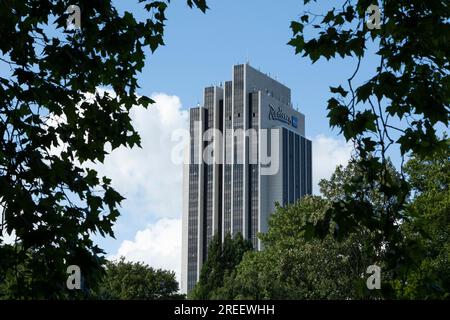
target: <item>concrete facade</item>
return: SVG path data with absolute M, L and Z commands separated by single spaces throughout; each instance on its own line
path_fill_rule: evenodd
M 267 232 L 269 215 L 275 211 L 275 202 L 284 206 L 295 201 L 304 195 L 312 193 L 312 150 L 311 141 L 305 138 L 305 116 L 291 107 L 291 89 L 248 65 L 233 65 L 233 78 L 222 86 L 205 87 L 203 106 L 190 108 L 190 143 L 185 155 L 187 162 L 184 166 L 183 199 L 182 273 L 181 286 L 182 292 L 189 292 L 198 280 L 201 267 L 207 256 L 208 245 L 215 234 L 223 239 L 227 233 L 235 234 L 240 233 L 253 243 L 254 249 L 261 250 L 261 243 L 257 236 L 258 232 Z

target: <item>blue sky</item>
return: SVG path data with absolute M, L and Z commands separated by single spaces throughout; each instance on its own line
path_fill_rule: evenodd
M 146 66 L 140 78 L 143 94 L 150 94 L 154 92 L 163 92 L 179 96 L 185 107 L 195 105 L 202 100 L 202 91 L 203 87 L 231 79 L 232 64 L 243 63 L 249 60 L 250 64 L 264 72 L 275 76 L 292 90 L 292 101 L 307 117 L 307 134 L 313 136 L 320 133 L 331 134 L 326 117 L 326 102 L 329 98 L 329 85 L 337 84 L 351 76 L 355 63 L 355 59 L 338 59 L 328 62 L 322 59 L 313 65 L 308 59 L 294 55 L 294 48 L 287 45 L 292 35 L 289 22 L 298 18 L 303 10 L 302 1 L 296 0 L 275 1 L 271 0 L 208 0 L 209 9 L 205 15 L 198 10 L 190 10 L 183 0 L 172 1 L 168 8 L 165 38 L 166 46 L 159 48 L 153 56 L 148 55 Z M 146 13 L 137 5 L 130 5 L 135 1 L 116 1 L 120 10 L 128 10 L 143 18 Z M 374 68 L 376 61 L 369 59 L 368 63 L 362 65 L 361 75 L 366 74 Z M 323 13 L 323 7 L 317 11 Z

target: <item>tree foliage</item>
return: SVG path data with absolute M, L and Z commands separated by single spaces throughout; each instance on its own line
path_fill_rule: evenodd
M 216 291 L 223 286 L 224 278 L 234 270 L 241 261 L 245 253 L 253 248 L 250 240 L 244 240 L 241 234 L 239 233 L 232 237 L 229 233 L 225 237 L 223 243 L 217 234 L 213 237 L 208 248 L 208 256 L 202 267 L 199 281 L 189 294 L 188 297 L 191 299 L 214 299 L 221 298 L 220 293 Z
M 449 73 L 450 67 L 449 60 L 450 8 L 446 0 L 414 1 L 373 1 L 369 0 L 343 1 L 341 6 L 331 8 L 328 12 L 321 14 L 310 13 L 308 6 L 313 6 L 311 0 L 305 0 L 305 12 L 298 21 L 292 21 L 291 26 L 294 36 L 289 43 L 294 47 L 297 53 L 309 58 L 314 62 L 322 57 L 328 60 L 337 56 L 356 58 L 356 66 L 347 83 L 329 88 L 335 95 L 328 103 L 330 125 L 339 129 L 347 140 L 355 140 L 361 156 L 379 150 L 379 156 L 384 157 L 387 150 L 392 143 L 398 143 L 403 154 L 412 151 L 417 154 L 426 154 L 443 144 L 443 138 L 436 133 L 436 125 L 441 124 L 448 126 L 449 122 L 450 80 Z M 356 88 L 354 80 L 365 57 L 371 53 L 372 46 L 376 48 L 374 53 L 379 62 L 373 76 Z M 380 29 L 369 29 L 366 25 L 368 15 L 365 11 L 373 4 L 378 5 L 382 13 Z M 407 123 L 406 129 L 399 128 L 393 118 Z M 391 130 L 396 130 L 399 134 L 396 140 Z M 306 36 L 311 31 L 313 36 Z M 316 32 L 310 30 L 311 25 Z
M 139 300 L 180 299 L 184 297 L 178 293 L 179 288 L 178 283 L 175 278 L 175 272 L 159 269 L 155 269 L 143 263 L 126 262 L 123 257 L 120 260 L 106 263 L 106 272 L 100 284 L 96 298 L 101 299 Z
M 146 49 L 153 51 L 163 44 L 165 16 L 168 1 L 138 0 L 149 17 L 141 21 L 128 12 L 120 13 L 110 1 L 82 1 L 75 3 L 81 8 L 81 29 L 66 28 L 69 1 L 57 0 L 32 1 L 28 0 L 6 0 L 0 2 L 0 59 L 5 71 L 0 76 L 0 212 L 0 236 L 15 235 L 17 244 L 12 251 L 7 247 L 0 247 L 1 266 L 0 273 L 15 278 L 13 298 L 51 298 L 63 296 L 66 277 L 66 266 L 74 264 L 81 267 L 87 289 L 94 286 L 104 260 L 101 256 L 102 250 L 92 242 L 91 235 L 113 236 L 112 226 L 119 215 L 118 206 L 124 198 L 112 188 L 110 179 L 98 176 L 96 171 L 88 168 L 87 163 L 103 162 L 108 152 L 122 146 L 140 146 L 140 138 L 130 122 L 130 109 L 136 105 L 148 106 L 152 102 L 150 98 L 138 95 L 137 75 L 144 66 Z M 198 7 L 204 12 L 207 8 L 204 0 L 188 0 L 188 5 Z M 31 281 L 23 282 L 25 275 Z M 98 90 L 99 86 L 109 90 Z
M 324 196 L 306 196 L 295 203 L 284 207 L 278 206 L 270 218 L 268 233 L 260 235 L 265 250 L 246 255 L 235 271 L 225 279 L 223 288 L 219 290 L 222 298 L 231 299 L 340 299 L 378 297 L 379 293 L 367 291 L 364 275 L 367 266 L 381 262 L 379 258 L 377 249 L 373 244 L 375 235 L 366 228 L 354 231 L 344 238 L 337 240 L 335 231 L 337 224 L 328 225 L 321 238 L 314 236 L 314 226 L 324 219 L 332 208 L 334 198 L 344 197 L 346 191 L 342 186 L 358 172 L 358 166 L 352 163 L 346 168 L 338 167 L 329 181 L 321 180 L 321 190 Z M 374 205 L 378 202 L 377 197 L 368 195 L 369 199 Z
M 409 264 L 402 282 L 398 281 L 396 285 L 399 297 L 412 299 L 429 299 L 450 298 L 450 170 L 450 141 L 447 140 L 449 148 L 424 157 L 413 157 L 404 168 L 414 192 L 412 201 L 407 205 L 406 210 L 409 218 L 402 227 L 408 251 Z
M 396 221 L 395 238 L 387 238 L 376 228 L 368 228 L 369 222 L 365 222 L 345 232 L 345 238 L 336 229 L 346 228 L 346 222 L 338 223 L 333 220 L 328 224 L 321 223 L 333 212 L 336 201 L 348 197 L 356 200 L 364 196 L 364 203 L 370 204 L 373 217 L 379 217 L 383 211 L 397 208 L 398 202 L 385 203 L 383 195 L 371 186 L 359 163 L 351 162 L 346 168 L 338 167 L 330 179 L 320 181 L 322 196 L 306 196 L 294 204 L 283 207 L 279 206 L 271 217 L 267 234 L 260 235 L 264 245 L 264 251 L 247 253 L 234 271 L 225 278 L 223 287 L 217 290 L 217 296 L 226 299 L 381 299 L 405 298 L 414 299 L 444 299 L 449 297 L 450 219 L 449 169 L 450 149 L 424 158 L 414 157 L 406 164 L 405 168 L 411 192 L 406 205 L 400 208 L 402 218 Z M 381 268 L 381 290 L 368 290 L 366 268 L 374 264 Z M 360 195 L 347 186 L 356 180 L 360 182 Z M 320 237 L 315 233 L 317 225 L 325 226 Z M 367 209 L 355 204 L 354 212 Z M 394 171 L 393 165 L 389 165 L 388 171 Z
M 403 264 L 405 258 L 399 221 L 403 221 L 409 186 L 404 176 L 388 168 L 388 152 L 395 152 L 394 146 L 398 147 L 402 158 L 411 152 L 420 157 L 448 148 L 445 137 L 439 133 L 439 128 L 448 128 L 449 123 L 450 79 L 449 19 L 450 11 L 447 1 L 442 0 L 420 1 L 372 1 L 366 0 L 342 1 L 342 5 L 331 8 L 327 12 L 315 13 L 308 9 L 318 2 L 325 6 L 326 2 L 305 0 L 305 11 L 298 20 L 291 23 L 293 36 L 289 44 L 295 48 L 295 52 L 315 62 L 322 57 L 328 60 L 339 56 L 343 58 L 350 57 L 355 59 L 355 66 L 344 83 L 336 84 L 329 88 L 333 96 L 328 101 L 327 109 L 330 126 L 339 129 L 346 139 L 353 142 L 364 179 L 358 174 L 345 184 L 345 193 L 339 198 L 334 199 L 330 211 L 316 225 L 307 224 L 313 237 L 324 237 L 325 232 L 334 222 L 337 226 L 336 231 L 339 238 L 344 238 L 361 228 L 367 228 L 375 233 L 376 246 L 382 249 L 387 243 L 386 254 L 390 268 Z M 381 28 L 370 29 L 366 24 L 368 16 L 366 10 L 373 4 L 377 4 L 381 12 Z M 369 56 L 379 61 L 371 77 L 357 82 L 360 68 Z M 367 200 L 368 188 L 361 188 L 361 183 L 377 192 L 382 203 L 380 212 Z

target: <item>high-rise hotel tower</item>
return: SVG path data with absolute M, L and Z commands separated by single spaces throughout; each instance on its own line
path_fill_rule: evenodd
M 292 108 L 290 89 L 273 79 L 248 65 L 248 64 L 233 66 L 233 78 L 222 86 L 205 87 L 203 105 L 190 109 L 190 141 L 186 154 L 186 162 L 184 167 L 183 204 L 182 273 L 181 285 L 184 292 L 192 290 L 198 280 L 202 265 L 206 258 L 209 243 L 216 233 L 222 238 L 228 233 L 235 234 L 240 232 L 244 237 L 251 240 L 255 249 L 261 249 L 261 244 L 257 236 L 258 232 L 267 232 L 269 215 L 274 211 L 276 202 L 283 205 L 293 202 L 304 195 L 312 193 L 312 172 L 311 141 L 305 138 L 305 116 Z

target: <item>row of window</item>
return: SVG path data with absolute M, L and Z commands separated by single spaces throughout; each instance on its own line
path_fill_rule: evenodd
M 294 202 L 299 198 L 307 194 L 312 194 L 312 183 L 311 146 L 311 142 L 295 133 L 284 128 L 282 129 L 282 146 L 283 158 L 282 162 L 283 186 L 283 203 L 285 204 Z

